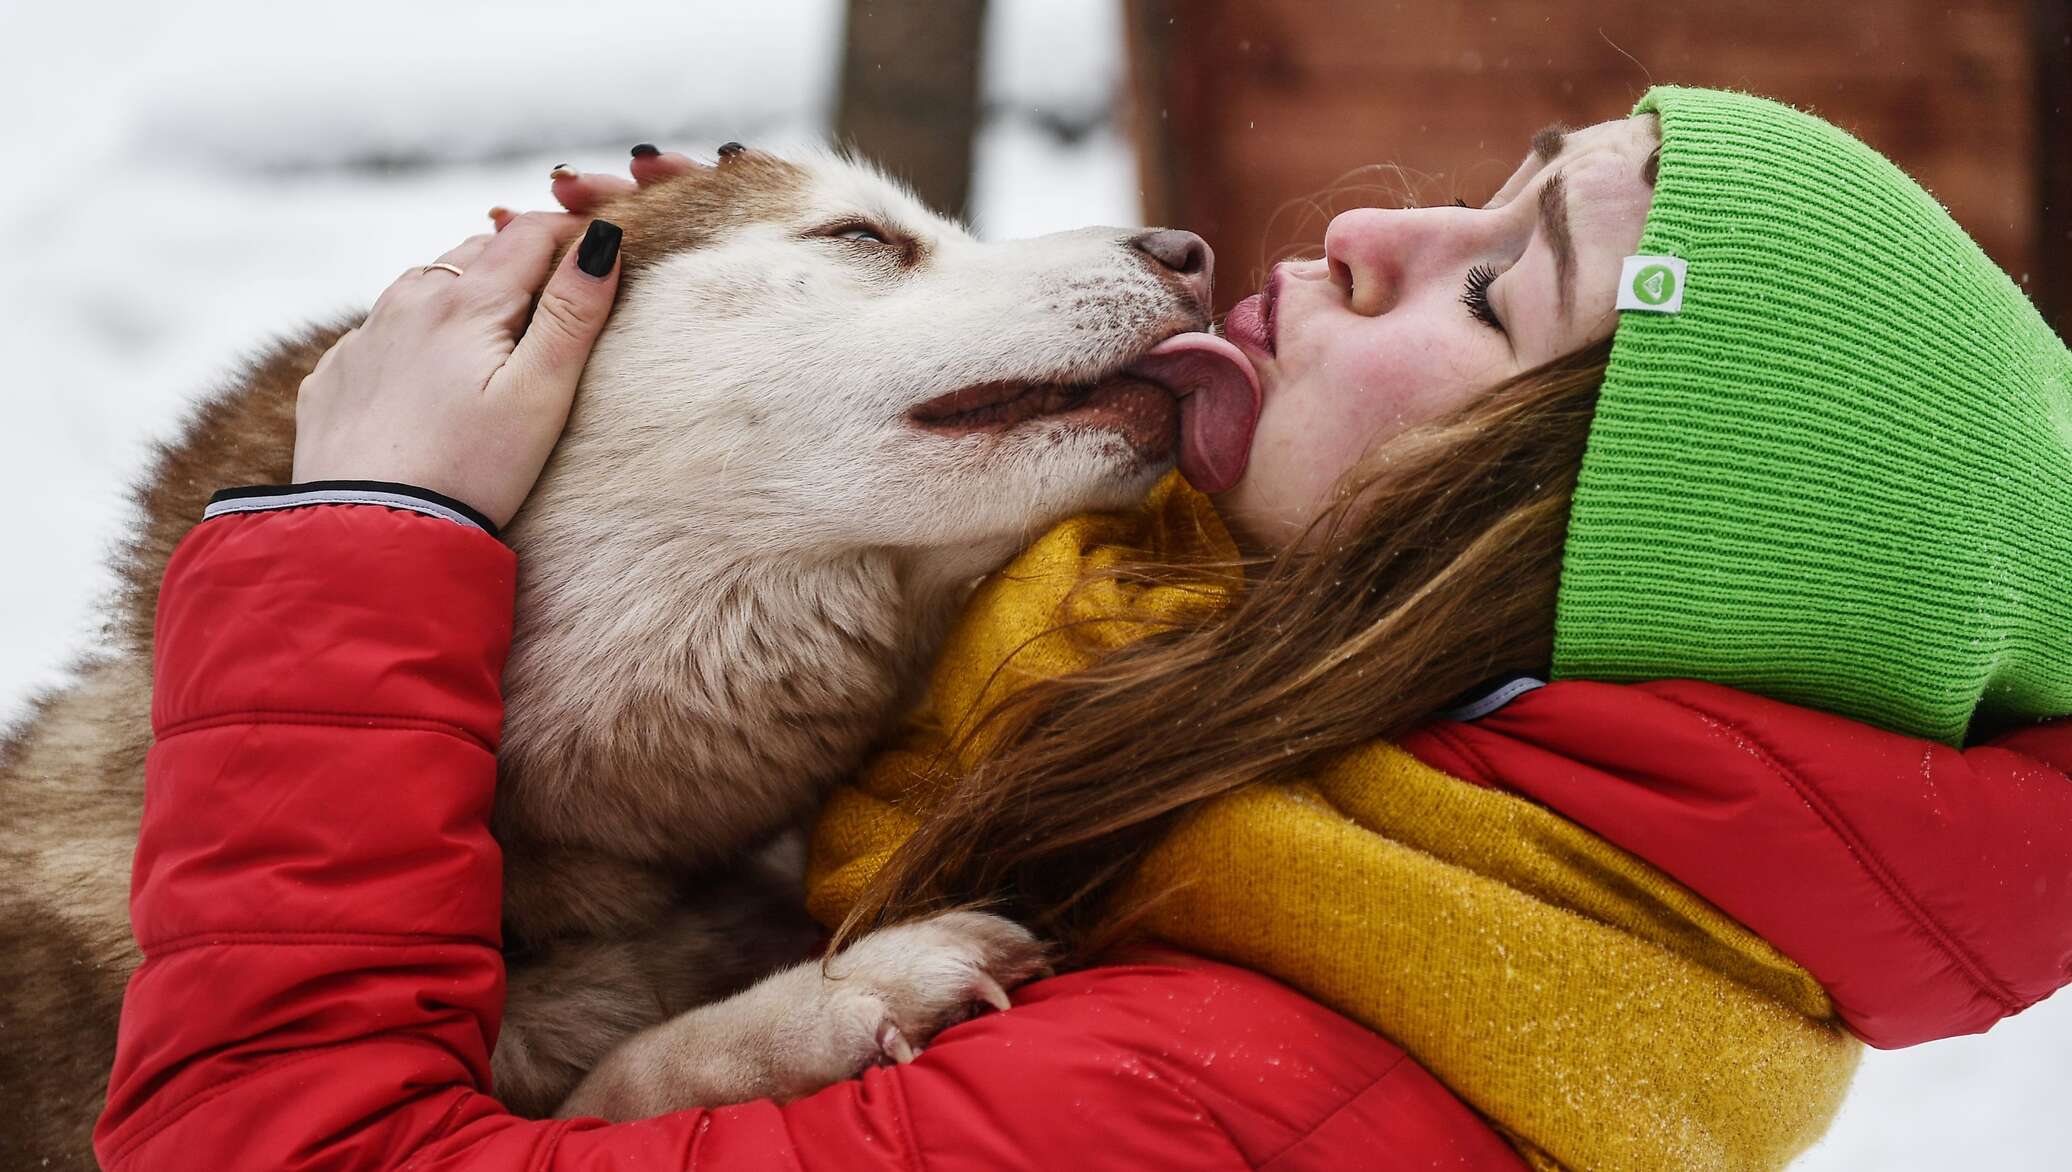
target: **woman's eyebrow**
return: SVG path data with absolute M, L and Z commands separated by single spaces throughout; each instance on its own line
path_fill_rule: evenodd
M 1571 313 L 1574 300 L 1574 279 L 1575 255 L 1569 223 L 1564 177 L 1558 174 L 1551 177 L 1542 185 L 1537 199 L 1540 227 L 1547 239 L 1555 257 L 1557 289 L 1561 314 L 1566 317 Z

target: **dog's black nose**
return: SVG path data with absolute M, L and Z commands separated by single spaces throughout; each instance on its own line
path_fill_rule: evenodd
M 1192 232 L 1170 229 L 1157 229 L 1140 234 L 1129 241 L 1130 246 L 1140 251 L 1174 274 L 1201 304 L 1205 312 L 1211 303 L 1214 254 L 1204 239 Z

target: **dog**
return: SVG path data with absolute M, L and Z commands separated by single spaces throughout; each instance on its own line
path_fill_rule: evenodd
M 1056 518 L 1134 503 L 1189 447 L 1189 403 L 1213 397 L 1194 371 L 1229 345 L 1207 335 L 1212 257 L 1191 233 L 1087 229 L 1016 242 L 980 242 L 868 166 L 832 154 L 790 158 L 738 150 L 599 210 L 624 229 L 622 293 L 583 377 L 568 427 L 531 497 L 503 534 L 521 563 L 493 828 L 504 850 L 508 1007 L 493 1062 L 496 1094 L 515 1111 L 634 1117 L 686 1106 L 799 1095 L 925 1044 L 935 1030 L 1040 969 L 1043 947 L 1019 926 L 964 911 L 876 932 L 823 965 L 800 907 L 795 829 L 913 700 L 922 673 L 969 588 Z M 136 491 L 136 534 L 120 557 L 111 653 L 81 665 L 74 685 L 39 699 L 0 750 L 0 998 L 1 1166 L 85 1168 L 112 1058 L 123 985 L 139 960 L 126 922 L 129 868 L 143 798 L 153 609 L 166 561 L 215 488 L 288 480 L 297 385 L 352 321 L 276 344 L 197 410 Z

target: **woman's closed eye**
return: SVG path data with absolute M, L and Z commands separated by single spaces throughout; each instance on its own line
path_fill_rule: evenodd
M 1494 311 L 1488 295 L 1490 287 L 1499 275 L 1487 264 L 1476 264 L 1468 270 L 1465 286 L 1460 298 L 1461 302 L 1477 320 L 1500 333 L 1506 333 L 1505 327 Z

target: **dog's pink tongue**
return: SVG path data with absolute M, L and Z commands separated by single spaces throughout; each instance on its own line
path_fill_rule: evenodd
M 1196 489 L 1214 494 L 1234 486 L 1245 473 L 1262 397 L 1256 372 L 1241 351 L 1230 342 L 1205 332 L 1179 334 L 1157 345 L 1129 368 L 1129 372 L 1162 384 L 1180 398 L 1181 437 L 1178 468 Z

